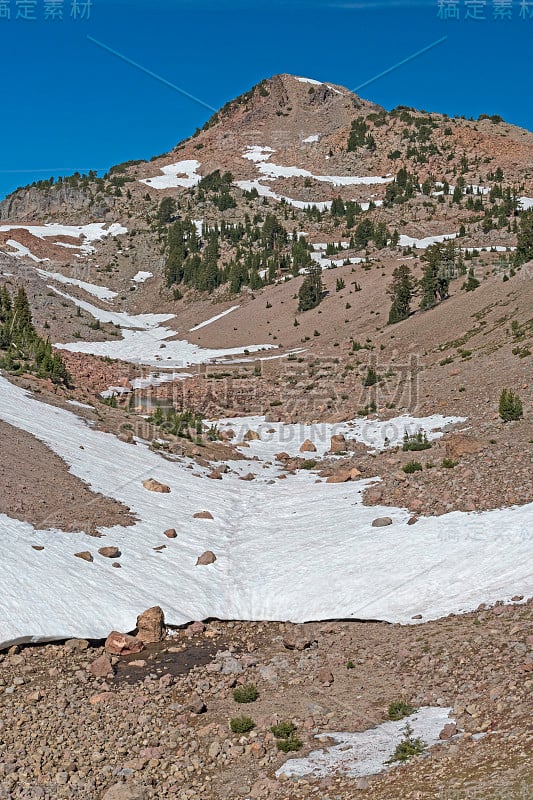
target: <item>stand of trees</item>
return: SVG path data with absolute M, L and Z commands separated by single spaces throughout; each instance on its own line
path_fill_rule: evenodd
M 50 378 L 54 384 L 69 386 L 72 381 L 59 353 L 53 352 L 51 343 L 38 335 L 33 325 L 31 312 L 25 289 L 21 286 L 13 296 L 4 285 L 0 290 L 0 367 L 14 374 L 20 374 L 24 372 L 32 372 L 42 378 Z

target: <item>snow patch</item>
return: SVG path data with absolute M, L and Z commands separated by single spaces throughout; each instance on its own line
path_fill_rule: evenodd
M 160 168 L 162 175 L 140 180 L 140 182 L 154 189 L 180 188 L 191 188 L 197 185 L 201 181 L 201 176 L 197 173 L 202 164 L 196 160 L 184 160 Z
M 423 707 L 410 716 L 399 721 L 384 723 L 366 731 L 353 733 L 329 732 L 315 736 L 316 739 L 330 738 L 339 743 L 326 749 L 313 751 L 307 757 L 290 759 L 276 771 L 276 776 L 301 777 L 312 775 L 315 779 L 333 776 L 360 777 L 378 774 L 388 767 L 387 763 L 394 754 L 397 746 L 404 738 L 405 727 L 408 723 L 413 731 L 411 735 L 415 738 L 421 738 L 427 747 L 442 743 L 438 736 L 446 724 L 454 721 L 449 716 L 452 708 L 430 707 Z
M 148 271 L 139 271 L 132 279 L 133 282 L 140 284 L 153 277 L 153 273 Z
M 441 243 L 445 241 L 454 239 L 459 235 L 456 233 L 450 233 L 452 234 L 447 234 L 431 236 L 419 239 L 405 235 L 401 235 L 399 239 L 399 247 L 413 247 L 419 249 L 426 249 L 432 245 L 437 243 Z
M 56 282 L 68 285 L 73 285 L 98 298 L 105 301 L 111 300 L 117 296 L 117 293 L 105 287 L 96 285 L 91 283 L 68 277 L 56 272 L 51 272 L 36 268 L 36 272 L 43 278 L 56 281 Z
M 104 223 L 91 223 L 80 226 L 63 225 L 55 223 L 48 223 L 42 226 L 6 225 L 0 227 L 0 232 L 15 230 L 26 230 L 32 235 L 42 240 L 51 237 L 63 236 L 82 239 L 79 248 L 85 255 L 94 252 L 93 242 L 98 241 L 109 236 L 116 236 L 128 233 L 128 229 L 118 223 L 111 224 L 107 230 Z M 56 242 L 55 245 L 67 248 L 77 247 L 70 243 Z

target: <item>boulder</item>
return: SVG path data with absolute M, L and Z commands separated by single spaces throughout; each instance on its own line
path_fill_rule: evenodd
M 152 478 L 143 481 L 143 487 L 149 491 L 160 493 L 170 493 L 171 490 L 169 486 L 165 485 L 154 479 Z
M 196 565 L 208 565 L 213 564 L 217 560 L 215 554 L 211 551 L 205 551 L 197 560 Z
M 326 478 L 326 483 L 342 483 L 347 482 L 351 480 L 351 470 L 341 470 Z
M 379 517 L 381 518 L 377 518 L 372 521 L 372 527 L 385 527 L 393 524 L 393 520 L 389 517 Z
M 343 434 L 336 434 L 331 437 L 330 448 L 330 452 L 334 454 L 346 451 L 346 440 Z
M 114 671 L 110 660 L 107 654 L 104 653 L 92 662 L 88 668 L 88 671 L 95 677 L 100 678 L 104 678 L 113 673 Z
M 213 515 L 208 511 L 200 511 L 202 512 L 197 512 L 193 514 L 193 518 L 198 519 L 214 519 Z
M 167 529 L 164 533 L 165 536 L 170 539 L 174 539 L 177 538 L 177 533 L 175 529 Z
M 480 452 L 484 449 L 484 444 L 473 437 L 463 434 L 455 434 L 445 441 L 445 447 L 446 457 L 452 460 L 456 460 L 462 456 L 476 454 Z
M 142 787 L 134 786 L 136 785 L 125 783 L 117 783 L 108 788 L 102 797 L 102 800 L 146 800 L 146 794 Z
M 166 629 L 164 612 L 158 605 L 147 610 L 137 617 L 137 630 L 136 637 L 145 643 L 151 643 L 160 642 L 166 637 Z
M 121 557 L 121 551 L 117 547 L 111 546 L 103 547 L 98 550 L 98 553 L 102 556 L 106 558 L 115 559 Z
M 318 675 L 319 682 L 325 685 L 330 685 L 334 682 L 334 678 L 332 673 L 329 667 L 325 666 L 319 670 Z
M 314 444 L 310 439 L 306 439 L 302 444 L 300 448 L 300 452 L 304 453 L 307 452 L 316 452 L 317 450 L 316 446 Z
M 139 653 L 145 648 L 142 640 L 133 636 L 115 631 L 112 631 L 107 638 L 105 644 L 105 650 L 112 655 L 124 656 Z
M 439 739 L 443 740 L 447 740 L 451 738 L 457 734 L 457 725 L 453 722 L 449 722 L 443 728 L 439 735 Z
M 92 554 L 88 551 L 81 551 L 83 552 L 75 553 L 74 556 L 83 560 L 87 562 L 92 563 L 93 562 L 93 558 Z
M 207 708 L 205 703 L 199 695 L 194 693 L 190 696 L 186 706 L 187 710 L 194 714 L 198 715 L 206 712 Z
M 253 441 L 260 440 L 260 434 L 253 430 L 248 430 L 246 434 L 244 436 L 244 441 Z
M 209 474 L 208 476 L 210 479 L 221 480 L 222 480 L 222 476 L 221 472 L 217 469 L 213 469 Z
M 256 475 L 253 473 L 250 472 L 245 475 L 240 477 L 239 479 L 243 481 L 252 481 L 255 479 Z

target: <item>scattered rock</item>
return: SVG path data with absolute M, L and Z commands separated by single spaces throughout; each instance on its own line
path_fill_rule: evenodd
M 115 559 L 121 557 L 121 552 L 118 548 L 113 546 L 99 548 L 98 553 L 105 558 Z
M 240 477 L 240 480 L 247 481 L 252 481 L 254 480 L 256 476 L 255 474 L 250 472 L 245 475 Z
M 166 629 L 164 612 L 158 605 L 147 610 L 137 617 L 137 630 L 136 637 L 146 644 L 149 643 L 161 642 L 166 636 Z
M 194 693 L 190 696 L 186 706 L 187 710 L 194 714 L 198 715 L 206 712 L 207 708 L 205 703 L 199 695 Z
M 167 529 L 164 533 L 165 536 L 170 539 L 174 539 L 177 538 L 177 533 L 175 529 Z
M 115 631 L 113 631 L 108 636 L 105 643 L 105 651 L 114 655 L 122 656 L 139 653 L 145 648 L 142 640 L 133 636 Z
M 306 439 L 303 443 L 300 448 L 300 452 L 304 453 L 307 452 L 316 452 L 317 450 L 316 446 L 314 444 L 310 439 Z
M 393 524 L 393 520 L 389 517 L 379 517 L 381 518 L 377 518 L 372 521 L 372 527 L 384 527 L 389 526 Z
M 202 512 L 197 512 L 193 514 L 193 518 L 198 519 L 214 519 L 213 515 L 208 511 L 200 511 Z
M 252 441 L 259 440 L 261 439 L 260 434 L 253 430 L 249 430 L 244 436 L 244 441 Z
M 215 554 L 211 551 L 205 551 L 197 560 L 196 565 L 206 565 L 213 564 L 217 560 Z
M 88 562 L 92 563 L 94 559 L 93 558 L 92 554 L 88 551 L 81 551 L 83 552 L 75 553 L 74 556 Z
M 329 667 L 324 667 L 318 671 L 318 678 L 320 682 L 325 685 L 331 685 L 334 681 L 334 677 Z
M 457 725 L 452 722 L 446 724 L 442 730 L 439 735 L 439 739 L 443 740 L 447 740 L 451 738 L 457 734 Z
M 143 481 L 143 487 L 149 491 L 160 493 L 170 493 L 171 490 L 169 486 L 165 485 L 154 479 L 152 478 Z
M 336 434 L 331 437 L 330 448 L 330 453 L 334 454 L 346 451 L 346 440 L 343 434 Z
M 100 678 L 104 678 L 113 673 L 114 671 L 110 660 L 107 654 L 104 653 L 90 664 L 88 671 L 94 676 Z
M 131 784 L 123 783 L 117 783 L 109 788 L 102 797 L 102 800 L 146 800 L 146 794 L 142 788 Z

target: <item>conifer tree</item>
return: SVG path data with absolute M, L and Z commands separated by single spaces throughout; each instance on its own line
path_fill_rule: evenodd
M 313 264 L 309 269 L 308 273 L 304 279 L 298 293 L 299 300 L 298 309 L 301 312 L 309 310 L 319 305 L 322 299 L 323 287 L 321 272 L 322 273 L 321 267 L 317 264 Z
M 415 282 L 410 270 L 406 263 L 395 268 L 393 275 L 393 280 L 387 291 L 392 301 L 391 308 L 389 314 L 388 324 L 393 324 L 408 318 L 411 310 L 411 302 L 414 294 Z

